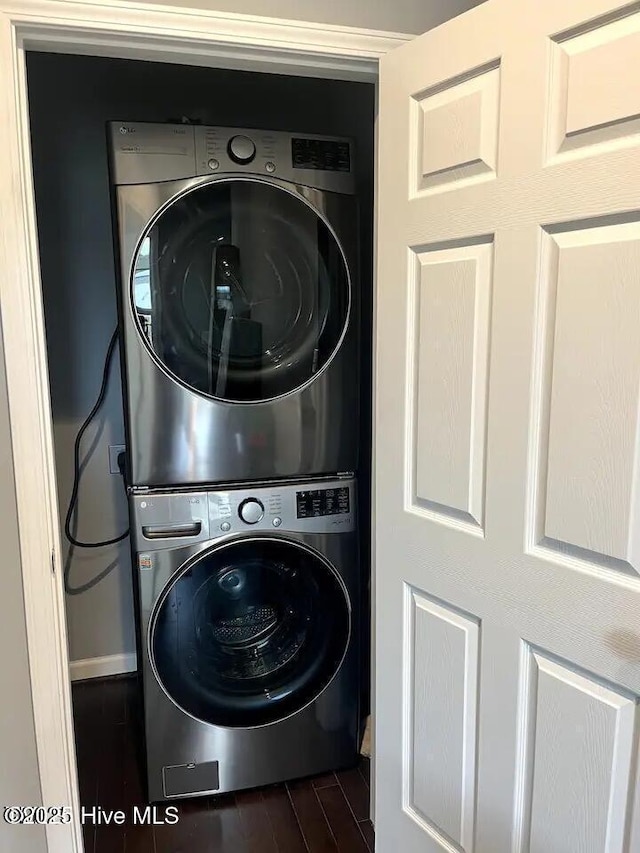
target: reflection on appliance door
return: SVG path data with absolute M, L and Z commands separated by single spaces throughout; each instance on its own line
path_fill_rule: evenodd
M 251 317 L 252 303 L 243 285 L 241 269 L 240 248 L 231 244 L 220 244 L 214 248 L 211 286 L 208 359 L 209 373 L 209 393 L 217 398 L 224 397 L 225 388 L 229 380 L 229 366 L 258 359 L 262 356 L 262 325 Z M 253 383 L 253 398 L 260 399 L 262 393 L 258 373 Z M 214 385 L 214 372 L 218 376 Z
M 343 252 L 326 223 L 310 205 L 289 191 L 263 182 L 227 179 L 193 189 L 170 204 L 145 235 L 135 258 L 132 295 L 135 314 L 141 329 L 154 328 L 151 336 L 145 336 L 154 357 L 181 382 L 200 394 L 228 401 L 249 402 L 270 399 L 290 393 L 311 380 L 332 359 L 348 321 L 351 295 L 349 277 Z

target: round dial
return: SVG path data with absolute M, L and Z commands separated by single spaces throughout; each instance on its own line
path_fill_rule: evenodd
M 248 164 L 253 160 L 256 154 L 256 147 L 254 143 L 249 137 L 242 135 L 236 135 L 230 139 L 227 148 L 229 156 L 233 161 L 239 164 Z
M 248 498 L 241 503 L 238 510 L 240 518 L 247 524 L 256 524 L 261 520 L 264 514 L 264 506 L 258 499 L 252 498 Z

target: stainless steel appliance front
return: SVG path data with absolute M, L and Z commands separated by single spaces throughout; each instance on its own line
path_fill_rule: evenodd
M 144 697 L 149 798 L 153 801 L 258 786 L 347 766 L 357 758 L 359 718 L 359 577 L 354 480 L 341 478 L 277 486 L 194 492 L 150 492 L 130 498 L 140 607 L 139 620 Z
M 129 476 L 132 485 L 155 487 L 295 477 L 356 470 L 358 461 L 357 252 L 357 215 L 351 142 L 345 140 L 235 129 L 116 123 L 111 124 L 112 175 L 116 186 Z

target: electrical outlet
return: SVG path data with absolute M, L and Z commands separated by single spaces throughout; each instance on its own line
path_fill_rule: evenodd
M 120 474 L 120 469 L 118 465 L 118 455 L 126 450 L 126 445 L 110 445 L 108 449 L 109 451 L 109 470 L 111 474 Z

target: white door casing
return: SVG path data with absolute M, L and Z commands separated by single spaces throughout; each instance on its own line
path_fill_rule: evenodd
M 443 851 L 483 853 L 619 853 L 640 849 L 640 786 L 637 757 L 640 684 L 640 145 L 640 6 L 613 8 L 612 0 L 490 0 L 382 58 L 380 73 L 378 211 L 376 465 L 376 831 L 379 853 Z
M 39 271 L 35 203 L 32 184 L 25 58 L 26 49 L 173 62 L 216 67 L 241 67 L 280 73 L 376 81 L 378 58 L 411 36 L 193 9 L 153 6 L 133 0 L 0 0 L 0 131 L 0 295 L 20 533 L 22 569 L 37 750 L 44 806 L 72 806 L 73 823 L 47 826 L 48 851 L 66 853 L 82 849 L 67 653 L 63 589 L 59 572 L 53 575 L 52 566 L 62 566 L 42 301 Z

